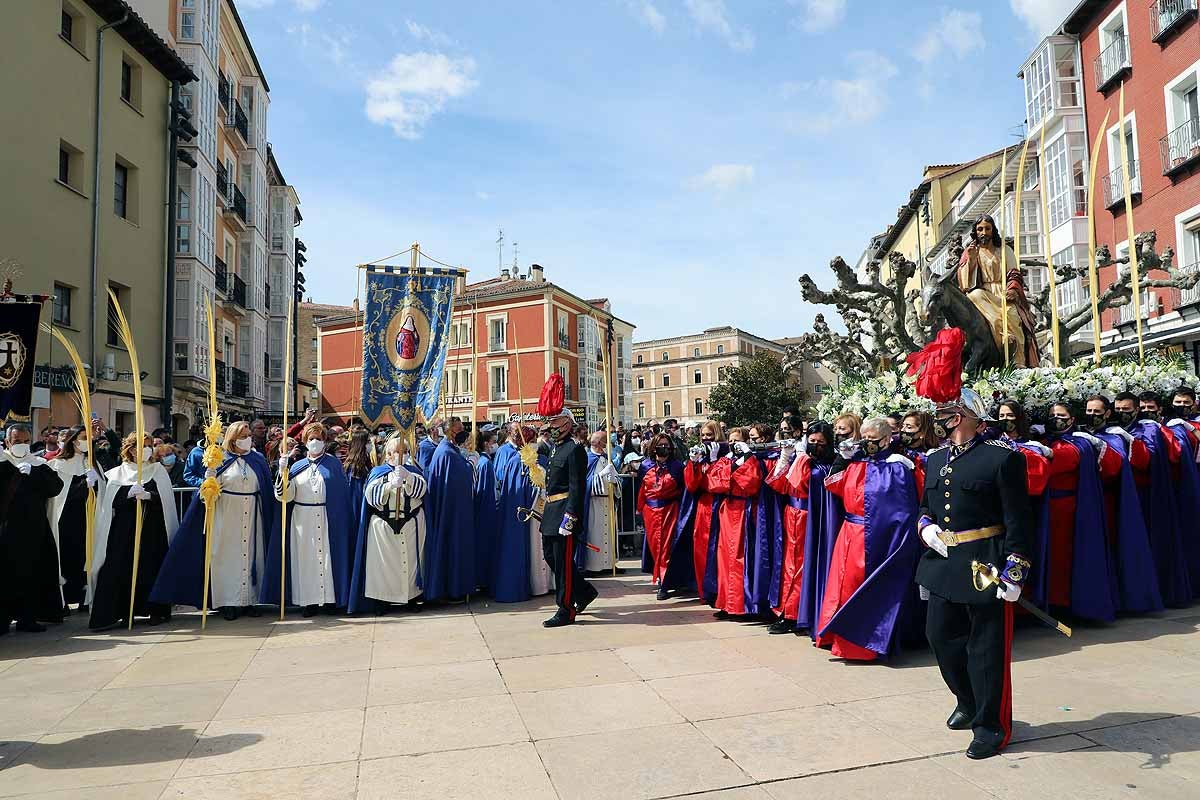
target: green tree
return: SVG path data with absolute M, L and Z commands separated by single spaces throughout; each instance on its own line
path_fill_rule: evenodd
M 710 393 L 708 403 L 711 418 L 724 422 L 729 428 L 757 423 L 777 424 L 785 408 L 792 406 L 803 409 L 807 401 L 806 393 L 799 388 L 788 384 L 788 375 L 779 359 L 768 353 L 762 353 L 740 366 L 729 370 L 721 381 Z

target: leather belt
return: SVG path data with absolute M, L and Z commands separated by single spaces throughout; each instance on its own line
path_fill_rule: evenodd
M 558 494 L 549 495 L 545 498 L 547 503 L 555 502 L 568 499 L 569 497 L 569 492 L 556 493 Z
M 943 531 L 938 534 L 938 538 L 948 547 L 952 547 L 970 542 L 984 540 L 1002 535 L 1005 531 L 1003 524 L 988 527 L 958 532 Z

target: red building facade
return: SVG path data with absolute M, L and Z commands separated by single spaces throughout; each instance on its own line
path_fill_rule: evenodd
M 1062 25 L 1062 32 L 1079 40 L 1089 150 L 1108 114 L 1097 165 L 1096 238 L 1116 256 L 1129 253 L 1122 146 L 1129 152 L 1135 234 L 1154 230 L 1158 252 L 1169 246 L 1175 251 L 1175 266 L 1187 272 L 1200 270 L 1200 174 L 1200 108 L 1196 102 L 1200 80 L 1200 25 L 1197 21 L 1197 0 L 1084 0 Z M 1200 366 L 1200 290 L 1144 289 L 1140 313 L 1146 346 L 1186 353 L 1194 365 Z M 1131 305 L 1103 313 L 1104 351 L 1136 354 L 1135 326 L 1138 310 Z M 1100 272 L 1101 289 L 1115 279 L 1118 267 L 1108 267 Z M 1119 101 L 1122 84 L 1125 92 L 1125 119 L 1119 119 Z M 1165 277 L 1160 272 L 1142 278 Z

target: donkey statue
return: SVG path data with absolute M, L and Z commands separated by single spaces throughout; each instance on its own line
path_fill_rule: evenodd
M 966 343 L 964 350 L 964 370 L 969 375 L 975 375 L 986 370 L 1003 366 L 1004 360 L 1000 349 L 996 343 L 987 320 L 958 286 L 956 278 L 957 269 L 950 269 L 943 275 L 935 275 L 925 266 L 922 270 L 923 280 L 920 315 L 921 324 L 934 325 L 935 331 L 943 320 L 947 326 L 960 328 L 965 335 Z

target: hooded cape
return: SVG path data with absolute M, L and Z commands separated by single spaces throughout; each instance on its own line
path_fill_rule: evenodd
M 507 442 L 497 450 L 494 467 L 498 489 L 498 515 L 489 585 L 493 599 L 499 602 L 520 602 L 530 598 L 530 538 L 529 523 L 517 519 L 518 507 L 532 508 L 534 489 L 516 445 Z
M 497 493 L 497 479 L 492 457 L 482 452 L 475 468 L 474 487 L 475 577 L 476 584 L 482 586 L 490 586 L 495 547 L 498 540 L 500 520 Z
M 798 630 L 807 630 L 814 639 L 822 605 L 832 551 L 844 517 L 844 509 L 841 499 L 826 489 L 824 482 L 830 471 L 831 465 L 813 461 L 809 483 L 809 513 L 807 517 L 804 553 L 804 566 L 801 579 L 801 594 L 796 626 Z
M 1072 435 L 1063 435 L 1059 440 L 1076 448 L 1079 452 L 1079 464 L 1074 523 L 1074 544 L 1071 567 L 1070 608 L 1073 613 L 1085 619 L 1110 622 L 1115 619 L 1118 602 L 1116 570 L 1108 549 L 1103 489 L 1097 464 L 1098 455 L 1091 442 Z
M 1154 560 L 1129 457 L 1129 447 L 1121 436 L 1104 432 L 1094 434 L 1122 457 L 1122 466 L 1116 489 L 1116 550 L 1115 555 L 1120 611 L 1138 613 L 1161 610 L 1163 606 Z
M 1137 489 L 1157 570 L 1159 587 L 1163 602 L 1168 606 L 1182 606 L 1191 602 L 1193 595 L 1183 543 L 1183 532 L 1189 523 L 1180 513 L 1179 500 L 1162 431 L 1156 422 L 1145 420 L 1135 423 L 1129 430 L 1145 443 L 1150 455 L 1150 485 Z
M 475 587 L 474 536 L 473 469 L 448 437 L 444 437 L 431 457 L 428 468 L 426 505 L 428 522 L 424 552 L 422 556 L 424 593 L 426 602 L 466 597 Z
M 1181 519 L 1194 521 L 1182 538 L 1183 555 L 1188 568 L 1189 578 L 1193 593 L 1200 597 L 1200 533 L 1197 532 L 1196 521 L 1200 521 L 1200 470 L 1196 463 L 1196 453 L 1191 434 L 1196 430 L 1187 424 L 1168 427 L 1181 447 L 1180 468 L 1180 479 L 1178 485 L 1178 498 Z

